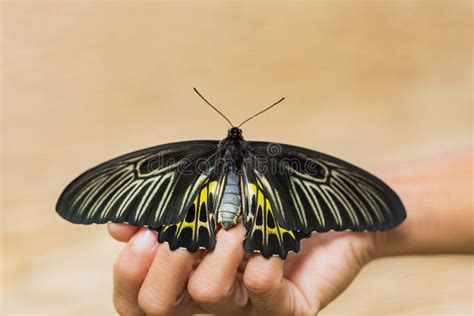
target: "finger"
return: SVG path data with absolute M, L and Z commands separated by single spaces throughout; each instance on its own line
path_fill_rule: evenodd
M 204 257 L 190 279 L 187 288 L 190 295 L 194 300 L 207 311 L 211 313 L 226 315 L 235 314 L 241 314 L 248 302 L 248 297 L 242 283 L 235 278 L 239 267 L 245 255 L 243 247 L 243 240 L 245 233 L 244 225 L 238 225 L 227 231 L 221 228 L 217 235 L 217 241 L 215 249 Z
M 202 252 L 191 253 L 185 249 L 178 249 L 171 251 L 168 244 L 161 244 L 158 248 L 151 267 L 144 281 L 139 293 L 138 300 L 140 307 L 144 310 L 147 315 L 153 315 L 174 314 L 188 307 L 192 303 L 185 290 L 188 278 Z
M 120 315 L 143 315 L 144 313 L 140 308 L 138 302 L 138 295 L 140 288 L 151 265 L 157 248 L 158 247 L 156 234 L 147 228 L 142 228 L 130 241 L 121 252 L 116 261 L 114 267 L 114 289 L 113 296 L 115 308 Z
M 133 226 L 128 224 L 120 223 L 109 223 L 107 226 L 108 231 L 111 236 L 118 241 L 124 242 L 128 242 L 132 237 L 140 228 L 140 227 Z
M 249 260 L 243 278 L 244 284 L 247 289 L 253 307 L 258 315 L 285 315 L 292 314 L 293 310 L 293 300 L 292 293 L 289 288 L 290 286 L 289 282 L 283 278 L 283 260 L 278 257 L 265 258 L 259 254 L 253 254 Z

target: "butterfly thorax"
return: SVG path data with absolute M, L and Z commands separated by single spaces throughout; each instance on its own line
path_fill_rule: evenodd
M 232 128 L 228 130 L 228 135 L 219 144 L 222 153 L 222 157 L 227 165 L 233 165 L 233 169 L 240 170 L 243 159 L 247 151 L 248 143 L 244 139 L 242 135 L 242 130 L 236 127 L 232 127 Z

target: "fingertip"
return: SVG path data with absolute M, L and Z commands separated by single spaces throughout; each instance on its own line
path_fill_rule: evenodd
M 108 223 L 107 228 L 109 234 L 116 240 L 122 242 L 128 242 L 140 228 L 141 227 L 138 227 L 123 223 Z
M 274 256 L 267 259 L 258 253 L 253 253 L 250 258 L 245 269 L 243 278 L 244 284 L 251 292 L 270 292 L 280 283 L 283 277 L 283 259 Z
M 272 256 L 268 258 L 264 257 L 259 253 L 252 253 L 250 256 L 247 267 L 247 269 L 261 271 L 270 271 L 273 273 L 277 271 L 283 272 L 283 268 L 284 260 L 277 256 Z
M 142 283 L 148 270 L 151 265 L 157 250 L 158 242 L 157 244 L 156 234 L 147 228 L 141 228 L 130 240 L 120 253 L 115 263 L 116 265 L 117 275 L 123 279 L 132 279 L 126 277 L 129 275 L 135 276 L 135 279 L 140 279 Z
M 154 258 L 157 247 L 158 246 L 155 233 L 147 228 L 141 228 L 130 240 L 121 252 L 115 262 L 113 271 L 114 277 L 114 304 L 120 315 L 145 315 L 138 303 L 138 294 L 142 284 L 149 270 Z M 125 228 L 129 230 L 130 226 Z
M 283 278 L 283 265 L 284 261 L 280 258 L 275 256 L 269 258 L 265 258 L 260 254 L 253 254 L 249 260 L 243 278 L 243 282 L 248 291 L 249 297 L 257 314 L 268 315 L 274 314 L 279 315 L 294 314 L 294 294 L 290 290 L 290 284 L 287 280 Z
M 187 283 L 187 289 L 190 296 L 198 305 L 202 306 L 210 313 L 219 315 L 238 314 L 243 314 L 248 299 L 241 283 L 237 281 L 236 276 L 239 266 L 245 255 L 242 243 L 245 233 L 245 228 L 241 225 L 237 225 L 228 230 L 222 229 L 217 233 L 217 243 L 215 249 L 204 256 L 201 262 L 197 267 Z
M 168 243 L 163 243 L 158 246 L 151 266 L 138 293 L 138 304 L 147 315 L 161 315 L 176 314 L 177 311 L 185 307 L 188 301 L 179 299 L 185 288 L 187 281 L 196 261 L 202 253 L 199 249 L 196 253 L 192 253 L 185 249 L 179 248 L 171 251 Z

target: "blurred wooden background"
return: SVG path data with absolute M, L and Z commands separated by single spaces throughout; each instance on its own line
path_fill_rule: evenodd
M 378 165 L 423 157 L 471 144 L 472 112 L 472 1 L 383 1 L 219 2 L 108 2 L 104 1 L 52 2 L 11 1 L 2 3 L 2 246 L 2 315 L 29 314 L 99 315 L 114 314 L 111 298 L 111 265 L 121 246 L 108 237 L 104 226 L 76 226 L 61 220 L 54 210 L 55 202 L 64 186 L 85 169 L 120 154 L 157 144 L 186 139 L 219 139 L 225 136 L 227 125 L 193 93 L 192 86 L 197 87 L 235 121 L 240 121 L 283 96 L 288 97 L 284 104 L 245 126 L 245 135 L 247 139 L 280 141 L 312 148 L 335 155 L 370 169 Z M 370 264 L 344 294 L 321 314 L 473 315 L 473 257 L 453 256 L 432 256 L 380 260 Z

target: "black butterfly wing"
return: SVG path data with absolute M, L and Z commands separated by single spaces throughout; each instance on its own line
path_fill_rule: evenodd
M 309 237 L 310 233 L 305 233 L 296 229 L 287 229 L 279 218 L 278 213 L 281 210 L 278 208 L 279 202 L 272 193 L 268 186 L 263 184 L 261 175 L 256 170 L 256 161 L 248 156 L 244 163 L 242 170 L 241 192 L 243 192 L 242 208 L 243 222 L 246 229 L 246 235 L 244 239 L 244 249 L 248 252 L 258 251 L 265 257 L 269 257 L 273 255 L 279 255 L 282 259 L 286 258 L 289 251 L 298 252 L 300 247 L 299 240 Z
M 294 146 L 263 142 L 249 142 L 249 154 L 245 168 L 247 174 L 252 174 L 255 180 L 248 176 L 247 183 L 260 182 L 260 189 L 267 199 L 271 207 L 271 213 L 279 226 L 295 234 L 294 241 L 288 241 L 287 245 L 270 241 L 269 237 L 263 236 L 261 244 L 254 235 L 248 234 L 246 243 L 254 247 L 264 249 L 266 253 L 276 254 L 286 258 L 287 248 L 296 252 L 300 246 L 290 246 L 313 231 L 324 232 L 331 230 L 374 231 L 390 229 L 400 224 L 406 217 L 404 206 L 394 191 L 379 179 L 373 175 L 349 163 L 322 153 Z M 251 232 L 256 224 L 251 224 L 253 219 L 259 212 L 258 202 L 253 208 L 250 200 L 243 220 L 247 219 L 247 230 Z
M 186 215 L 197 197 L 213 176 L 213 167 L 217 151 L 217 141 L 189 141 L 162 145 L 127 154 L 99 165 L 85 172 L 68 185 L 58 200 L 56 207 L 57 212 L 64 218 L 74 223 L 84 224 L 114 222 L 123 222 L 139 226 L 147 226 L 157 229 L 164 225 L 174 224 L 182 220 Z
M 216 212 L 220 199 L 221 199 L 225 181 L 225 175 L 222 170 L 216 166 L 211 175 L 195 197 L 193 202 L 187 210 L 185 217 L 181 220 L 173 224 L 164 225 L 155 230 L 159 232 L 158 242 L 167 242 L 171 250 L 179 248 L 185 248 L 191 252 L 204 248 L 211 250 L 215 248 L 216 240 L 215 229 L 216 231 Z

